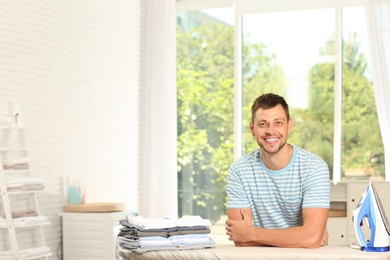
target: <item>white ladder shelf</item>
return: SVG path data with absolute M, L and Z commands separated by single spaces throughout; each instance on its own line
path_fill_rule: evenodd
M 0 231 L 3 237 L 8 232 L 8 243 L 5 250 L 0 249 L 0 259 L 20 260 L 35 259 L 48 259 L 52 254 L 49 247 L 46 246 L 43 227 L 49 224 L 46 217 L 39 214 L 39 207 L 37 197 L 37 192 L 42 191 L 44 186 L 39 179 L 32 178 L 28 154 L 26 146 L 24 129 L 19 107 L 12 105 L 10 116 L 0 116 L 0 187 L 2 207 L 0 203 L 0 217 L 6 217 L 0 221 Z M 32 237 L 26 240 L 26 234 Z

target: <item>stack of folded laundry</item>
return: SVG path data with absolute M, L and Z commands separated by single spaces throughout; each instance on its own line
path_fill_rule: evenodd
M 138 254 L 153 251 L 181 250 L 213 248 L 215 244 L 212 238 L 209 237 L 211 223 L 208 219 L 204 219 L 198 216 L 185 216 L 177 220 L 163 219 L 146 219 L 141 216 L 129 216 L 128 219 L 121 220 L 119 221 L 122 226 L 118 235 L 118 244 L 120 248 L 128 250 Z

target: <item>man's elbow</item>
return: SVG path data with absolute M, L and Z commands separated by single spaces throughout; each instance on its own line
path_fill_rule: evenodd
M 311 249 L 315 249 L 321 247 L 322 236 L 318 237 L 319 236 L 313 236 L 311 237 L 306 238 L 303 246 L 305 248 Z
M 234 241 L 235 246 L 238 247 L 243 247 L 256 246 L 260 246 L 260 244 L 253 242 L 238 242 Z
M 305 247 L 309 249 L 315 249 L 320 247 L 320 244 L 318 243 L 310 243 L 312 244 L 307 244 Z
M 235 246 L 238 247 L 242 247 L 246 246 L 245 243 L 238 242 L 234 242 Z

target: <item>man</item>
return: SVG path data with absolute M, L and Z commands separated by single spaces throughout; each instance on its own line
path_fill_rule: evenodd
M 256 99 L 252 107 L 252 119 L 250 123 L 250 131 L 255 138 L 260 148 L 242 157 L 229 167 L 227 182 L 227 210 L 226 233 L 236 246 L 268 246 L 314 248 L 326 245 L 328 237 L 326 226 L 330 201 L 330 191 L 329 170 L 327 164 L 318 156 L 291 144 L 287 143 L 288 135 L 292 130 L 292 119 L 290 118 L 288 105 L 282 96 L 270 93 L 261 96 Z

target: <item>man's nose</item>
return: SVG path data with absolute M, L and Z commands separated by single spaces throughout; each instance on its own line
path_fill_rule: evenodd
M 266 133 L 269 134 L 273 133 L 273 131 L 274 131 L 272 126 L 270 125 L 269 125 L 266 130 Z

